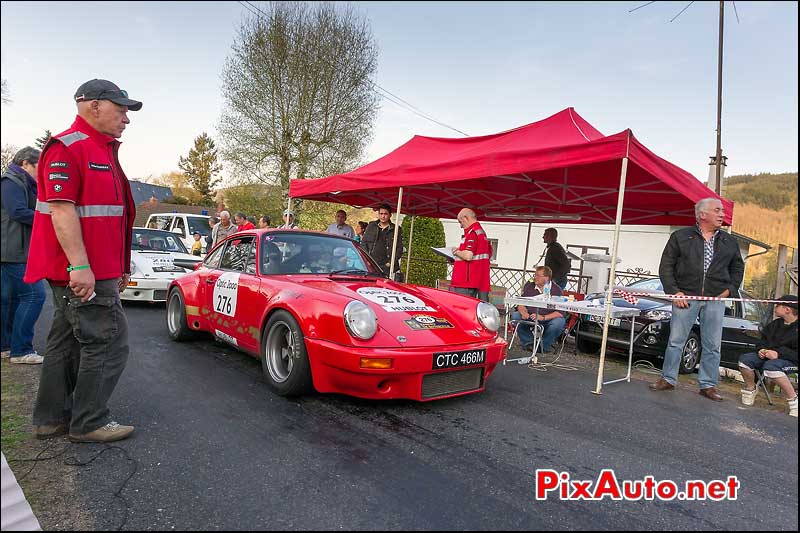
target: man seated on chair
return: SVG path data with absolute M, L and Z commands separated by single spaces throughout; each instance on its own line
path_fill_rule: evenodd
M 519 305 L 516 312 L 512 312 L 511 321 L 524 320 L 534 322 L 538 317 L 538 322 L 544 329 L 541 341 L 540 350 L 544 353 L 550 352 L 554 342 L 563 331 L 565 327 L 565 318 L 561 312 L 544 308 L 528 307 Z M 550 284 L 551 296 L 563 296 L 562 289 L 555 283 L 551 282 L 552 270 L 546 266 L 540 266 L 536 268 L 533 280 L 526 283 L 523 289 L 522 297 L 532 297 L 543 293 L 546 285 Z M 520 324 L 517 333 L 523 346 L 526 351 L 533 349 L 534 334 L 532 324 Z
M 797 327 L 798 311 L 798 300 L 796 296 L 787 295 L 777 298 L 783 302 L 775 305 L 775 314 L 778 318 L 770 323 L 763 329 L 761 338 L 757 344 L 757 353 L 751 352 L 743 354 L 739 360 L 739 368 L 746 384 L 742 390 L 742 404 L 753 405 L 757 391 L 755 380 L 754 369 L 760 369 L 766 378 L 772 378 L 778 383 L 787 399 L 789 407 L 789 416 L 798 417 L 798 400 L 796 392 L 786 374 L 798 372 L 798 331 Z

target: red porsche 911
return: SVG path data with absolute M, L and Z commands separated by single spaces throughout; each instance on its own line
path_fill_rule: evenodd
M 502 322 L 494 305 L 450 292 L 387 280 L 372 259 L 352 240 L 335 235 L 297 230 L 257 230 L 237 233 L 218 243 L 194 271 L 173 281 L 168 290 L 167 325 L 170 336 L 177 341 L 189 340 L 204 331 L 260 359 L 266 380 L 279 395 L 298 395 L 314 390 L 324 393 L 334 392 L 370 399 L 410 399 L 424 401 L 481 392 L 496 365 L 505 358 L 506 342 L 497 334 Z

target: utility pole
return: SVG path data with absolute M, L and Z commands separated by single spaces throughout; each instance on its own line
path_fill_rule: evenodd
M 715 193 L 721 195 L 722 171 L 721 124 L 722 100 L 722 76 L 723 54 L 723 40 L 724 18 L 724 0 L 720 0 L 719 25 L 718 67 L 718 88 L 717 119 L 715 164 L 716 168 Z

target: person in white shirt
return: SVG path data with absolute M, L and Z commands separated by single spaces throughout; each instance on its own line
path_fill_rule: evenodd
M 330 225 L 326 228 L 326 232 L 329 233 L 344 236 L 353 240 L 355 233 L 353 227 L 345 223 L 347 216 L 345 210 L 338 210 L 335 216 L 336 222 Z

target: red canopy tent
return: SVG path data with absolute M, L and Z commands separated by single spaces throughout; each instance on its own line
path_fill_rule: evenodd
M 384 157 L 350 172 L 319 179 L 291 180 L 289 197 L 335 202 L 356 206 L 375 206 L 396 201 L 399 189 L 403 188 L 403 213 L 440 218 L 455 218 L 459 210 L 466 206 L 475 209 L 481 220 L 512 221 L 523 219 L 554 219 L 590 224 L 614 223 L 620 187 L 621 162 L 625 157 L 629 159 L 625 189 L 625 206 L 621 222 L 631 224 L 689 225 L 694 222 L 694 203 L 703 198 L 718 196 L 690 174 L 651 152 L 627 130 L 605 137 L 570 107 L 544 120 L 494 135 L 464 138 L 440 138 L 417 136 Z M 733 203 L 720 198 L 726 210 L 726 224 L 731 224 Z
M 617 259 L 620 224 L 692 225 L 695 221 L 694 205 L 702 198 L 719 198 L 725 209 L 725 225 L 732 223 L 733 203 L 720 197 L 687 172 L 654 154 L 635 138 L 630 129 L 605 137 L 570 107 L 544 120 L 494 135 L 464 138 L 440 138 L 417 136 L 384 157 L 348 173 L 317 179 L 291 181 L 288 197 L 320 200 L 366 207 L 397 201 L 398 210 L 413 215 L 453 219 L 464 206 L 477 211 L 479 220 L 504 221 L 560 220 L 589 224 L 616 224 L 606 298 L 606 310 L 596 393 L 602 390 L 602 376 Z

